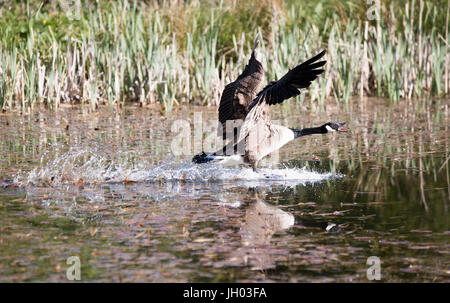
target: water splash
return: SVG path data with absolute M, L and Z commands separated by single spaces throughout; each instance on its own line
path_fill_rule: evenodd
M 27 174 L 19 173 L 15 179 L 15 184 L 26 185 L 55 186 L 69 184 L 75 184 L 82 181 L 83 184 L 96 184 L 130 182 L 150 182 L 171 183 L 175 182 L 196 183 L 244 183 L 249 186 L 257 186 L 263 184 L 297 184 L 317 182 L 332 178 L 342 177 L 342 175 L 310 171 L 305 168 L 281 168 L 277 169 L 261 168 L 256 172 L 249 168 L 236 168 L 224 167 L 218 164 L 195 164 L 188 162 L 176 162 L 167 160 L 156 166 L 149 166 L 144 163 L 134 163 L 125 157 L 117 157 L 113 159 L 103 155 L 99 150 L 72 149 L 67 152 L 55 156 L 50 161 L 44 154 L 40 165 Z
M 249 168 L 236 168 L 224 167 L 220 165 L 202 164 L 201 165 L 190 163 L 185 164 L 164 164 L 153 168 L 149 171 L 149 175 L 146 181 L 156 180 L 160 180 L 168 182 L 178 181 L 191 182 L 219 182 L 254 183 L 258 185 L 265 182 L 286 183 L 294 182 L 295 184 L 301 183 L 322 181 L 328 179 L 342 176 L 330 173 L 321 173 L 307 170 L 306 168 L 282 168 L 278 169 L 264 168 L 259 168 L 256 172 Z
M 130 172 L 130 168 L 126 161 L 120 161 L 114 160 L 97 149 L 85 149 L 74 147 L 68 151 L 61 154 L 57 153 L 53 156 L 49 156 L 47 152 L 41 158 L 40 165 L 27 173 L 19 172 L 15 178 L 15 183 L 22 185 L 46 185 L 55 186 L 67 184 L 73 184 L 81 180 L 84 184 L 103 183 L 108 181 L 113 182 L 122 182 Z

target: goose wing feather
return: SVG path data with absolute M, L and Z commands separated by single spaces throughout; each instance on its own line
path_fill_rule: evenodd
M 309 87 L 314 80 L 325 70 L 319 68 L 326 64 L 326 60 L 316 62 L 324 56 L 326 50 L 324 50 L 310 59 L 290 70 L 279 80 L 271 83 L 264 87 L 262 91 L 258 93 L 258 97 L 252 103 L 249 109 L 250 110 L 259 103 L 264 102 L 267 104 L 272 105 L 281 103 L 285 100 L 300 94 L 300 89 Z
M 326 64 L 326 60 L 316 62 L 324 56 L 325 50 L 287 72 L 281 79 L 275 82 L 272 82 L 259 92 L 248 109 L 249 111 L 241 128 L 239 136 L 239 140 L 245 139 L 248 135 L 253 126 L 264 121 L 265 123 L 270 124 L 268 106 L 281 103 L 285 100 L 300 94 L 300 89 L 309 87 L 311 84 L 324 70 L 319 68 Z
M 222 94 L 219 107 L 219 122 L 223 125 L 225 131 L 225 124 L 227 120 L 233 120 L 240 119 L 244 120 L 248 112 L 248 109 L 258 92 L 262 87 L 265 72 L 261 63 L 255 58 L 255 49 L 258 44 L 258 40 L 256 38 L 254 47 L 249 61 L 241 75 L 233 82 L 226 86 Z

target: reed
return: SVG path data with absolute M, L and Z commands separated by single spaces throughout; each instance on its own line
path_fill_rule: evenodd
M 287 1 L 263 1 L 258 4 L 230 0 L 180 3 L 176 1 L 148 4 L 143 1 L 84 1 L 75 14 L 68 14 L 56 0 L 42 6 L 42 1 L 6 2 L 0 9 L 0 105 L 3 111 L 17 111 L 23 113 L 42 105 L 55 110 L 62 104 L 87 104 L 90 111 L 95 111 L 101 105 L 116 106 L 135 101 L 143 106 L 160 102 L 167 113 L 175 106 L 186 104 L 218 105 L 223 87 L 237 77 L 246 64 L 255 35 L 259 31 L 263 39 L 258 50 L 258 56 L 266 67 L 268 80 L 279 78 L 290 68 L 324 48 L 328 50 L 325 75 L 312 85 L 308 93 L 312 103 L 316 101 L 322 110 L 327 97 L 347 105 L 351 97 L 377 96 L 384 97 L 396 102 L 400 99 L 420 98 L 421 102 L 431 102 L 431 98 L 448 96 L 449 79 L 448 74 L 449 49 L 448 30 L 449 1 L 440 1 L 440 5 L 448 10 L 438 9 L 432 2 L 424 1 L 381 2 L 379 20 L 368 20 L 368 6 L 364 3 L 334 0 L 328 6 L 314 0 L 304 4 Z M 303 96 L 296 99 L 301 103 Z

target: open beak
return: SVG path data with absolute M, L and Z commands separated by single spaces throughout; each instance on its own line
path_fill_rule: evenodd
M 346 122 L 342 122 L 344 123 L 339 123 L 340 125 L 339 129 L 338 127 L 338 132 L 347 132 L 350 130 L 345 126 Z

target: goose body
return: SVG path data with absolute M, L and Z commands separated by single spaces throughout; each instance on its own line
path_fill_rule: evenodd
M 273 124 L 270 119 L 269 107 L 301 94 L 300 89 L 307 88 L 324 70 L 320 68 L 325 65 L 326 61 L 317 61 L 324 56 L 325 50 L 315 56 L 290 70 L 278 81 L 272 81 L 263 88 L 262 82 L 264 77 L 264 71 L 261 64 L 255 57 L 255 49 L 259 43 L 257 38 L 248 64 L 241 75 L 233 82 L 226 86 L 222 95 L 219 108 L 219 120 L 222 126 L 224 140 L 226 135 L 228 121 L 232 122 L 239 119 L 245 120 L 239 130 L 234 127 L 234 139 L 220 150 L 208 155 L 204 153 L 194 156 L 193 162 L 197 163 L 216 162 L 227 164 L 247 163 L 255 169 L 261 159 L 298 137 L 315 134 L 324 134 L 334 131 L 346 131 L 343 123 L 330 122 L 318 127 L 299 129 L 293 129 Z
M 276 125 L 262 121 L 260 121 L 252 125 L 251 129 L 246 133 L 246 137 L 240 139 L 245 141 L 244 162 L 248 163 L 254 167 L 255 167 L 259 160 L 260 160 L 271 153 L 277 150 L 295 138 L 294 132 L 288 128 L 280 125 Z

